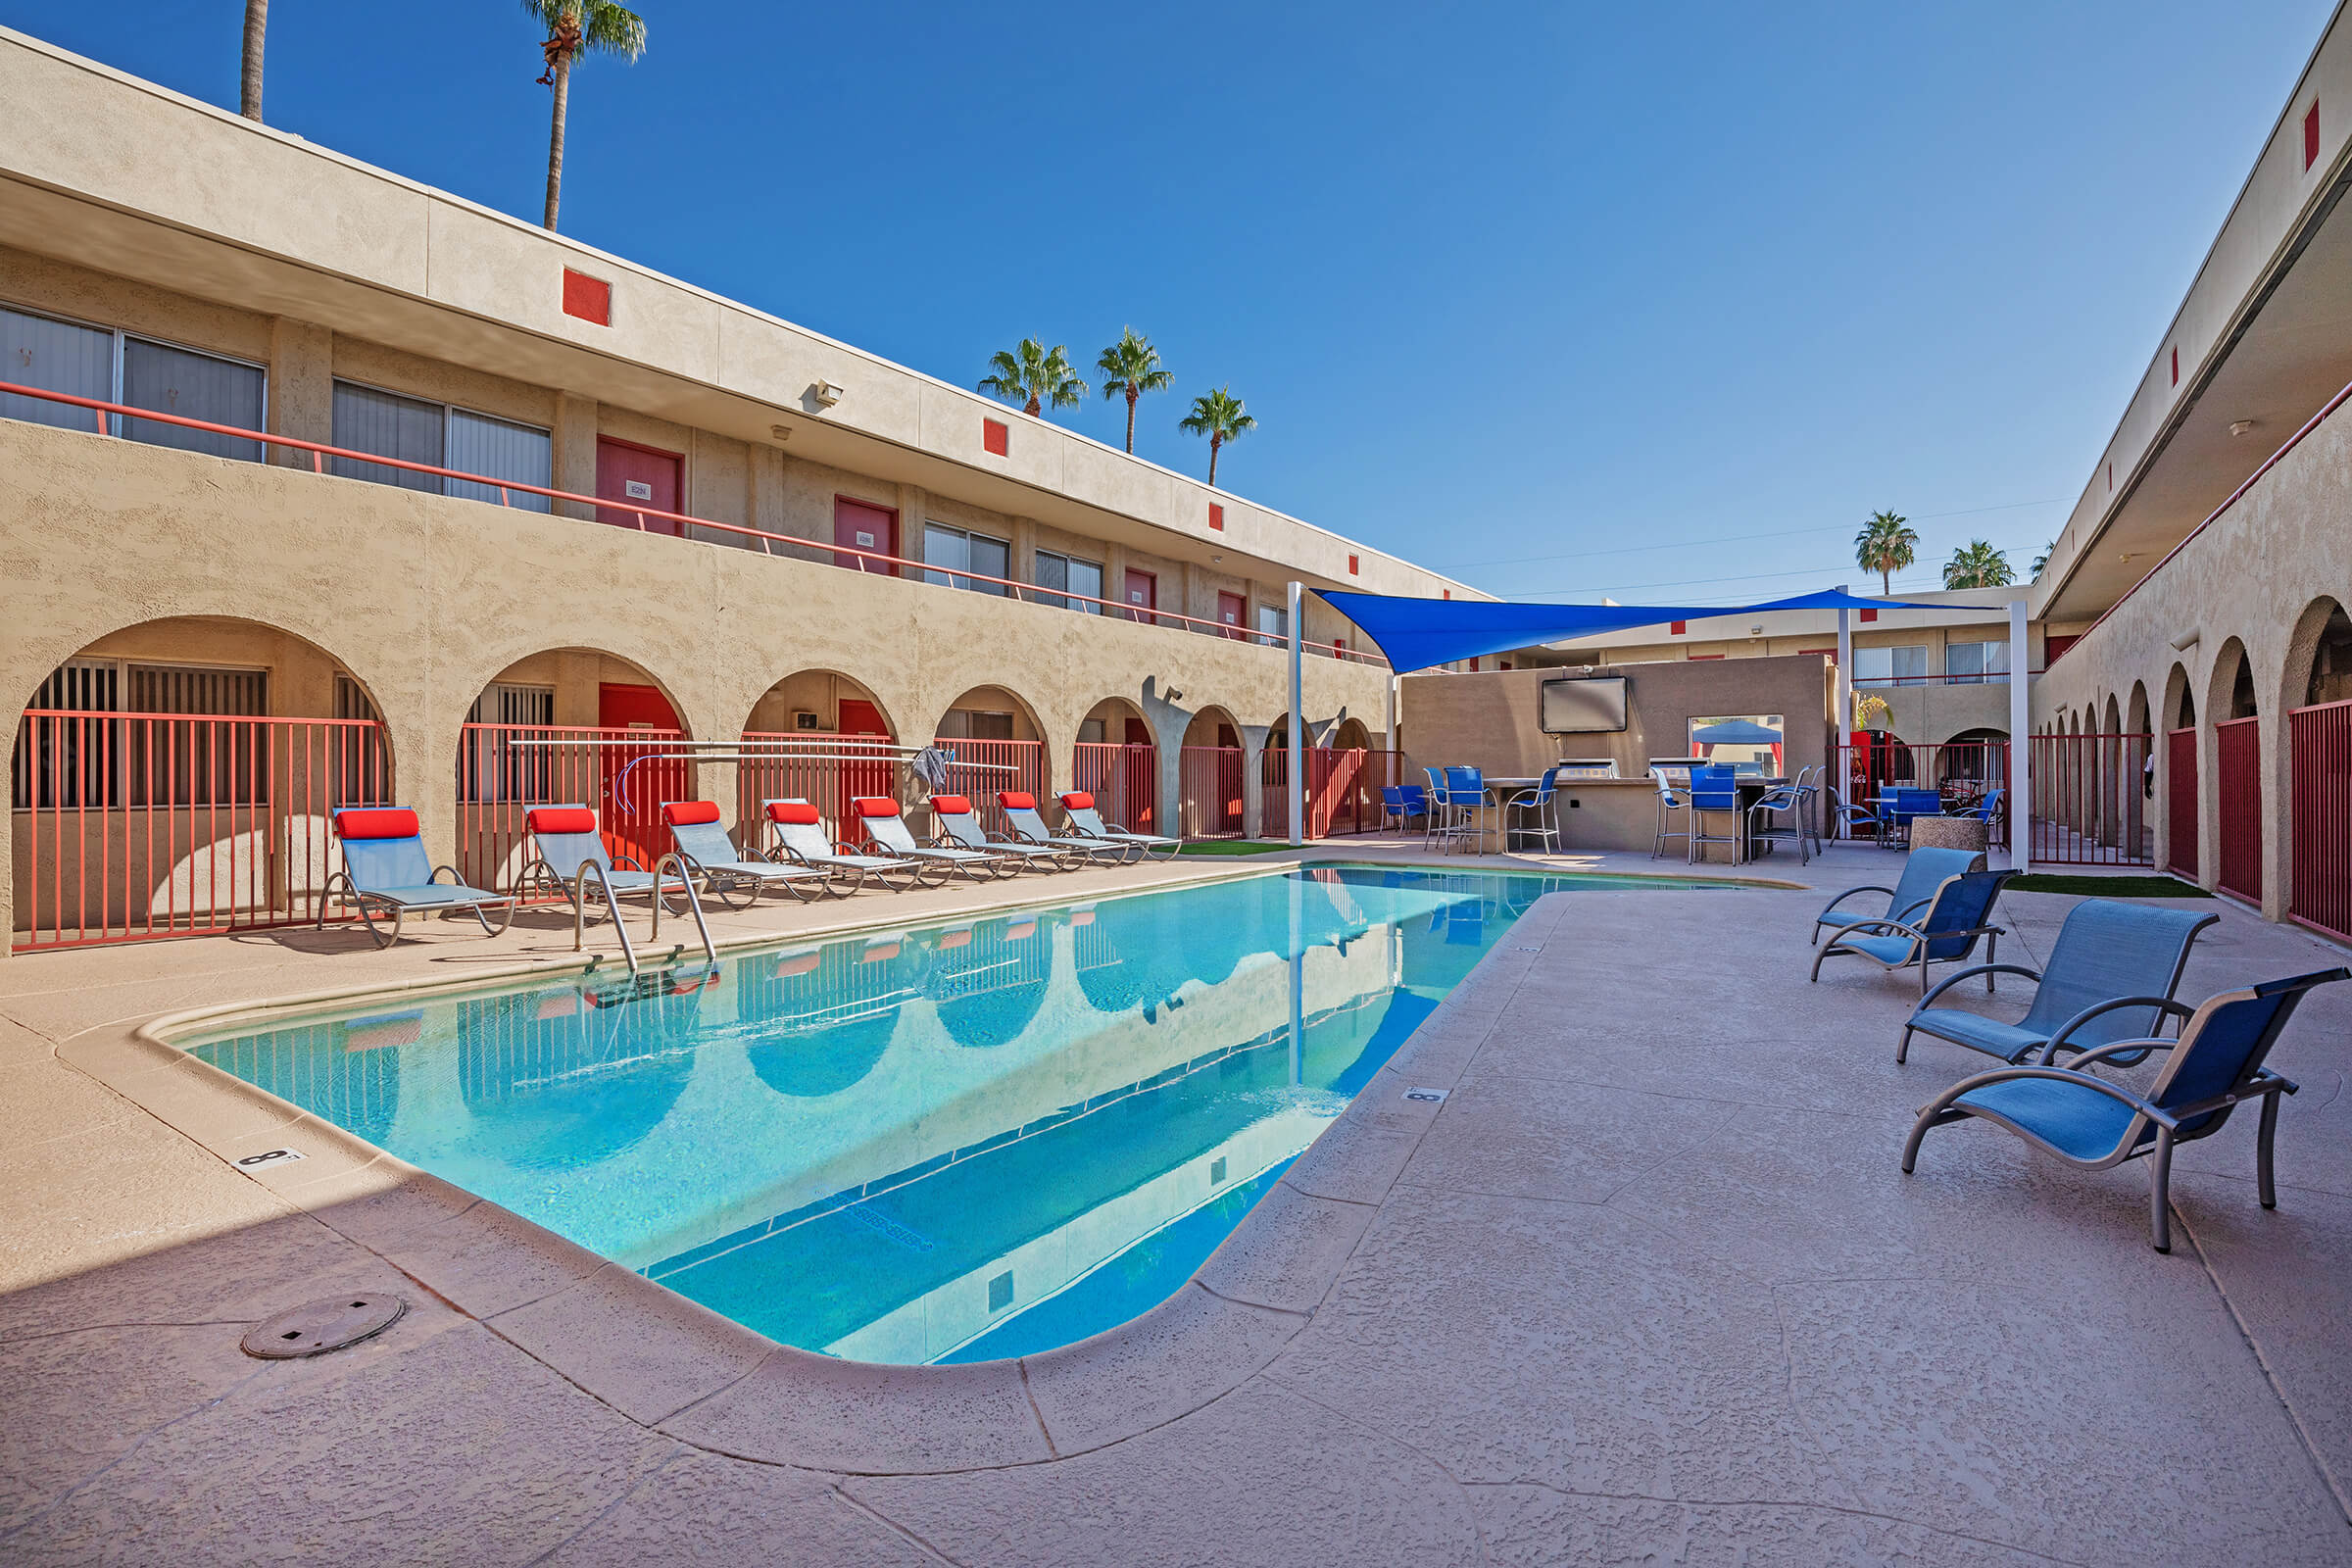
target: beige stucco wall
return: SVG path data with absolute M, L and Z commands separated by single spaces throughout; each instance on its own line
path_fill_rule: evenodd
M 2241 645 L 2252 668 L 2260 724 L 2263 846 L 2263 913 L 2275 919 L 2286 915 L 2292 860 L 2290 754 L 2283 715 L 2304 703 L 2314 644 L 2329 601 L 2352 607 L 2352 414 L 2338 412 L 2315 430 L 2067 652 L 2034 686 L 2034 728 L 2104 728 L 2111 702 L 2128 728 L 2147 711 L 2160 738 L 2175 710 L 2167 697 L 2184 686 L 2194 698 L 2201 805 L 2197 881 L 2215 886 L 2219 852 L 2214 718 L 2227 715 L 2230 657 Z M 2160 862 L 2168 847 L 2172 799 L 2161 739 L 2153 825 Z
M 1241 642 L 355 481 L 206 457 L 94 435 L 0 420 L 0 575 L 10 584 L 10 613 L 0 621 L 0 720 L 8 724 L 58 663 L 126 629 L 165 617 L 228 617 L 310 643 L 368 688 L 387 725 L 399 799 L 418 809 L 437 858 L 451 854 L 459 727 L 486 683 L 554 649 L 606 654 L 663 689 L 693 737 L 731 738 L 779 680 L 803 670 L 839 670 L 866 686 L 905 735 L 929 737 L 952 703 L 976 686 L 1017 693 L 1047 744 L 1056 783 L 1066 782 L 1079 722 L 1106 696 L 1133 701 L 1163 736 L 1181 735 L 1192 712 L 1213 705 L 1239 715 L 1250 748 L 1288 704 L 1284 653 Z M 1321 725 L 1351 715 L 1383 728 L 1386 668 L 1312 658 L 1304 663 L 1308 713 Z M 176 660 L 245 662 L 267 639 L 240 627 L 210 638 L 189 627 L 168 641 Z M 733 809 L 732 764 L 705 764 L 702 792 Z M 1177 756 L 1163 748 L 1161 800 L 1177 800 Z

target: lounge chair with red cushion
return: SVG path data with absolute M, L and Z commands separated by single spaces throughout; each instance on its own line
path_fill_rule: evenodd
M 1095 796 L 1088 792 L 1064 792 L 1059 798 L 1072 833 L 1080 837 L 1123 843 L 1141 851 L 1146 857 L 1173 858 L 1182 847 L 1182 840 L 1131 831 L 1117 823 L 1104 823 L 1097 807 Z
M 828 891 L 837 894 L 860 889 L 869 876 L 890 891 L 903 891 L 917 884 L 922 866 L 910 859 L 858 853 L 853 846 L 827 838 L 817 806 L 804 798 L 787 798 L 763 802 L 763 815 L 770 841 L 766 852 L 770 859 L 781 863 L 819 868 L 828 873 Z
M 975 880 L 998 877 L 1013 869 L 1010 857 L 996 852 L 917 844 L 906 824 L 898 801 L 888 797 L 859 797 L 853 800 L 853 810 L 874 851 L 904 859 L 917 861 L 938 872 L 941 883 L 954 874 Z
M 714 893 L 730 908 L 748 907 L 761 891 L 781 889 L 802 902 L 825 890 L 828 873 L 813 867 L 786 864 L 741 855 L 720 822 L 721 811 L 716 802 L 666 802 L 661 808 L 678 854 L 708 892 Z
M 407 808 L 344 808 L 334 814 L 334 828 L 342 847 L 346 869 L 330 875 L 321 894 L 318 923 L 322 929 L 328 905 L 338 897 L 357 908 L 377 948 L 387 947 L 398 940 L 404 915 L 411 911 L 449 913 L 461 910 L 473 914 L 487 935 L 501 935 L 512 921 L 515 898 L 464 884 L 453 866 L 432 864 L 424 849 L 416 812 Z M 486 910 L 502 907 L 504 916 L 493 926 Z M 388 929 L 378 929 L 377 915 L 390 914 Z

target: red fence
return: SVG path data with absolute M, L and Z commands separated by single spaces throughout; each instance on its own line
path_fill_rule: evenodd
M 526 812 L 535 804 L 586 805 L 597 809 L 609 854 L 632 858 L 650 869 L 670 844 L 659 810 L 662 802 L 691 798 L 695 789 L 693 762 L 674 754 L 679 731 L 597 727 L 466 724 L 462 730 L 456 769 L 457 818 L 456 869 L 465 880 L 478 887 L 508 890 L 526 862 Z
M 986 829 L 998 833 L 1009 833 L 1009 825 L 996 798 L 1001 791 L 1024 791 L 1036 797 L 1042 807 L 1050 801 L 1052 792 L 1050 760 L 1043 741 L 937 739 L 934 745 L 955 755 L 947 784 L 937 792 L 969 796 Z
M 1181 748 L 1179 756 L 1180 795 L 1178 832 L 1186 839 L 1237 838 L 1246 835 L 1244 751 L 1238 748 L 1189 747 Z
M 738 818 L 747 847 L 757 848 L 763 842 L 762 809 L 767 800 L 802 799 L 816 805 L 833 838 L 846 818 L 849 801 L 859 796 L 894 796 L 898 769 L 895 742 L 887 738 L 825 734 L 819 737 L 788 732 L 746 732 L 742 756 L 738 760 Z M 867 747 L 873 751 L 871 757 L 857 755 Z
M 1158 833 L 1159 755 L 1156 745 L 1079 743 L 1073 747 L 1072 775 L 1074 790 L 1094 793 L 1103 822 L 1119 824 L 1134 832 Z
M 2289 917 L 2340 940 L 2352 941 L 2352 700 L 2297 709 L 2288 713 L 2292 792 Z
M 2167 732 L 2168 829 L 2167 838 L 2167 869 L 2192 880 L 2199 875 L 2199 796 L 2196 734 L 2194 727 Z
M 16 929 L 11 944 L 19 950 L 141 940 L 289 924 L 315 919 L 326 880 L 343 867 L 329 820 L 335 808 L 389 802 L 392 774 L 382 727 L 374 721 L 31 710 L 19 725 L 11 771 Z
M 2010 750 L 2006 741 L 1980 741 L 1913 744 L 1879 735 L 1870 745 L 1842 747 L 1838 749 L 1838 771 L 1845 802 L 1866 811 L 1873 809 L 1880 794 L 1890 789 L 1936 789 L 1946 811 L 1975 808 L 1993 790 L 2007 788 Z M 1993 842 L 2006 842 L 2006 806 L 2001 818 L 1992 825 Z
M 2262 857 L 2262 798 L 2258 716 L 2215 723 L 2217 788 L 2215 795 L 2219 846 L 2217 869 L 2217 888 L 2257 904 L 2263 893 Z
M 2035 735 L 2030 742 L 2029 760 L 2033 821 L 2032 858 L 2035 861 L 2082 864 L 2150 864 L 2154 858 L 2148 819 L 2152 736 L 2144 734 Z
M 1372 786 L 1368 812 L 1364 793 L 1367 754 L 1363 749 L 1307 748 L 1304 833 L 1307 839 L 1323 838 L 1337 832 L 1359 833 L 1378 827 L 1381 821 L 1379 788 Z M 1290 832 L 1290 808 L 1288 794 L 1289 749 L 1269 746 L 1261 755 L 1261 837 L 1287 840 Z

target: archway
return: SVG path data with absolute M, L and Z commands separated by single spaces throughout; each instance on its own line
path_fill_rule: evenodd
M 2337 600 L 2325 596 L 2304 609 L 2289 637 L 2278 705 L 2280 712 L 2352 700 L 2352 618 Z
M 934 792 L 969 796 L 991 832 L 1009 831 L 997 800 L 1000 791 L 1020 791 L 1044 801 L 1053 791 L 1053 771 L 1042 725 L 1031 703 L 1001 685 L 984 685 L 969 689 L 952 704 L 934 728 L 937 745 L 955 755 L 944 785 L 934 785 Z
M 1094 794 L 1104 819 L 1138 832 L 1158 832 L 1161 760 L 1154 728 L 1139 706 L 1114 696 L 1097 703 L 1082 722 L 1072 756 L 1072 788 Z
M 246 929 L 314 919 L 341 858 L 331 820 L 338 808 L 395 804 L 394 761 L 373 695 L 338 657 L 300 635 L 238 617 L 181 616 L 118 627 L 86 644 L 40 682 L 20 716 L 11 761 L 14 882 L 12 946 L 30 948 Z
M 1245 759 L 1240 726 L 1228 710 L 1212 705 L 1193 713 L 1183 737 L 1179 767 L 1179 833 L 1187 839 L 1232 837 L 1245 833 Z
M 896 794 L 899 725 L 870 687 L 843 671 L 812 667 L 779 678 L 755 704 L 744 727 L 744 758 L 737 764 L 738 819 L 750 845 L 757 846 L 763 829 L 762 803 L 775 800 L 805 800 L 815 804 L 832 836 L 839 836 L 852 798 Z
M 965 1049 L 992 1049 L 1017 1039 L 1036 1018 L 1048 991 L 1053 965 L 1053 939 L 1035 918 L 988 920 L 972 928 L 943 932 L 926 986 L 948 1037 Z
M 2338 600 L 2325 596 L 2304 609 L 2289 637 L 2278 705 L 2285 726 L 2284 747 L 2275 748 L 2273 787 L 2286 797 L 2285 831 L 2278 867 L 2285 884 L 2287 914 L 2342 940 L 2352 940 L 2352 844 L 2347 843 L 2344 823 L 2352 820 L 2352 621 Z
M 2192 879 L 2199 877 L 2201 778 L 2195 703 L 2187 665 L 2176 662 L 2168 671 L 2162 703 L 2162 791 L 2164 865 L 2174 873 Z
M 2222 890 L 2259 905 L 2264 892 L 2264 834 L 2260 730 L 2263 723 L 2249 653 L 2239 638 L 2230 637 L 2219 653 L 2207 689 L 2205 705 L 2214 737 L 2208 774 L 2217 833 L 2215 885 Z

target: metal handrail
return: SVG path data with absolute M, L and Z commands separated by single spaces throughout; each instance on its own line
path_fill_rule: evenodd
M 1003 587 L 1025 604 L 1037 593 L 1065 605 L 1074 602 L 1098 606 L 1117 618 L 1157 623 L 1172 622 L 1207 634 L 1262 641 L 1270 635 L 1155 608 L 1142 610 L 1116 601 L 926 564 L 922 562 L 641 506 L 334 446 L 0 380 L 0 393 L 87 409 L 97 413 L 96 433 L 109 436 L 108 415 L 163 423 L 312 454 L 312 471 L 324 474 L 323 460 L 329 457 L 497 488 L 502 507 L 512 507 L 514 491 L 636 516 L 639 531 L 647 531 L 647 518 L 713 529 L 761 542 L 762 553 L 772 555 L 769 543 L 833 555 L 835 566 L 845 557 Z M 1359 650 L 1302 640 L 1302 647 L 1336 660 L 1379 666 L 1387 662 Z
M 583 861 L 575 877 L 572 902 L 575 915 L 574 952 L 584 949 L 584 915 L 585 890 L 591 871 L 601 887 L 631 975 L 640 973 L 640 964 L 626 931 L 613 890 L 602 864 L 592 859 Z M 658 911 L 659 897 L 655 901 Z
M 663 855 L 657 862 L 654 872 L 654 884 L 651 902 L 653 906 L 653 935 L 658 943 L 662 909 L 662 870 L 665 866 L 676 865 L 689 907 L 708 958 L 715 968 L 718 961 L 697 894 L 687 870 L 685 861 L 678 852 L 673 851 Z

